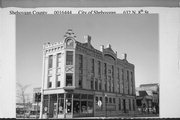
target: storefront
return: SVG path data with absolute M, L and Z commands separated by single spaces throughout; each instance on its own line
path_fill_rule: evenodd
M 43 118 L 69 118 L 78 117 L 85 116 L 83 117 L 89 116 L 93 116 L 94 110 L 93 106 L 94 104 L 94 95 L 90 94 L 71 93 L 64 93 L 62 94 L 54 94 L 44 95 L 43 98 Z

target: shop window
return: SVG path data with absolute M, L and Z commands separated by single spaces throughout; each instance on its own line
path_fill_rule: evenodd
M 98 97 L 96 97 L 95 99 L 96 101 L 96 105 L 98 102 Z
M 73 51 L 67 51 L 66 54 L 66 65 L 73 65 Z
M 93 102 L 92 101 L 88 101 L 87 112 L 88 113 L 93 113 Z
M 87 94 L 81 94 L 81 99 L 87 99 Z
M 81 101 L 81 113 L 87 113 L 87 101 Z
M 72 86 L 72 75 L 74 74 L 68 73 L 66 75 L 66 86 Z
M 64 112 L 64 99 L 58 99 L 58 114 L 63 114 Z
M 80 99 L 80 94 L 74 94 L 73 98 L 74 97 L 76 99 Z
M 93 95 L 88 95 L 88 99 L 91 100 L 93 100 Z
M 48 67 L 49 69 L 52 68 L 53 64 L 53 55 L 50 55 L 49 58 Z
M 66 98 L 67 111 L 67 113 L 71 113 L 72 100 L 73 99 L 69 98 L 67 100 Z
M 73 113 L 75 114 L 79 114 L 80 112 L 80 101 L 76 100 L 74 100 L 73 103 Z

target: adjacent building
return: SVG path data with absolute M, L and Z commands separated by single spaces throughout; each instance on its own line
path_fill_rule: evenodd
M 38 88 L 33 88 L 33 97 L 32 110 L 35 111 L 40 111 L 41 101 L 41 87 L 36 87 Z
M 58 42 L 53 44 L 49 43 L 43 45 L 43 66 L 42 89 L 42 98 L 41 100 L 42 104 L 40 114 L 40 118 L 71 118 L 75 117 L 98 116 L 114 116 L 129 115 L 133 115 L 136 110 L 135 78 L 135 74 L 134 65 L 128 62 L 126 54 L 123 54 L 123 59 L 119 59 L 117 56 L 117 52 L 113 51 L 110 44 L 105 48 L 104 46 L 100 46 L 100 50 L 95 49 L 92 45 L 90 36 L 84 36 L 85 42 L 83 43 L 79 42 L 71 29 L 69 29 L 66 33 L 62 42 Z
M 141 84 L 139 88 L 136 88 L 136 96 L 137 96 L 136 98 L 137 106 L 139 113 L 152 113 L 159 114 L 159 84 L 155 83 L 153 84 Z

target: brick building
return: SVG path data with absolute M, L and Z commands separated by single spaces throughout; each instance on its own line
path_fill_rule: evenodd
M 83 44 L 77 41 L 75 36 L 71 29 L 69 29 L 64 36 L 63 42 L 59 42 L 52 44 L 48 43 L 43 45 L 43 67 L 42 90 L 42 103 L 40 115 L 41 118 L 71 118 L 75 117 L 96 116 L 117 116 L 133 114 L 136 110 L 135 84 L 135 80 L 134 73 L 135 75 L 134 65 L 127 61 L 127 56 L 125 53 L 123 59 L 117 58 L 117 52 L 112 51 L 111 45 L 106 46 L 108 47 L 101 46 L 99 51 L 94 48 L 91 43 L 91 37 L 89 36 L 84 37 L 85 41 Z

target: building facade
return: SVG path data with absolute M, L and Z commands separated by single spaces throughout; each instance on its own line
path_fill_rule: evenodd
M 43 61 L 42 94 L 42 104 L 40 114 L 40 118 L 71 118 L 75 117 L 98 116 L 110 116 L 133 115 L 136 110 L 135 82 L 135 75 L 134 65 L 127 61 L 127 56 L 125 53 L 123 59 L 117 58 L 117 52 L 112 51 L 111 45 L 108 45 L 106 49 L 103 45 L 99 51 L 93 47 L 91 43 L 91 37 L 89 36 L 84 37 L 85 41 L 83 44 L 77 41 L 75 36 L 71 29 L 69 29 L 64 36 L 63 42 L 59 42 L 52 44 L 48 43 L 43 45 Z

